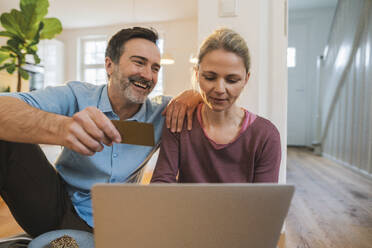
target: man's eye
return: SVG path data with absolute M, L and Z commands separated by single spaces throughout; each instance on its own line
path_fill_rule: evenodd
M 160 70 L 160 68 L 153 68 L 153 70 L 152 68 L 153 72 L 158 73 Z
M 139 60 L 134 60 L 134 63 L 138 65 L 144 65 L 144 62 Z

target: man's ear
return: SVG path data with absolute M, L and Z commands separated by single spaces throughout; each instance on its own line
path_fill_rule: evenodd
M 108 75 L 111 76 L 112 72 L 113 74 L 114 68 L 114 62 L 110 59 L 112 58 L 106 57 L 105 58 L 105 68 Z

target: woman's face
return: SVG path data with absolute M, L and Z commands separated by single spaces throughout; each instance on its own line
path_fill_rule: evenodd
M 236 101 L 247 82 L 250 74 L 246 72 L 245 66 L 242 58 L 234 53 L 221 49 L 210 51 L 204 56 L 196 72 L 198 82 L 201 94 L 205 103 L 214 111 L 224 111 L 230 108 Z

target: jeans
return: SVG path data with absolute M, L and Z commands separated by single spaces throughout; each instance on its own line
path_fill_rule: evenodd
M 22 228 L 30 235 L 34 237 L 49 231 L 61 229 L 72 229 L 93 232 L 93 229 L 83 220 L 77 214 L 69 197 L 65 188 L 66 183 L 64 181 L 55 169 L 49 162 L 41 149 L 38 145 L 0 141 L 0 195 L 8 206 L 15 219 Z

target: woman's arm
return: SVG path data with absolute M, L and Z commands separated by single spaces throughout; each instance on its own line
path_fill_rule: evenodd
M 159 155 L 154 171 L 152 178 L 151 183 L 173 183 L 177 182 L 177 176 L 179 168 L 179 133 L 173 133 L 164 125 L 161 139 L 161 143 Z
M 281 148 L 280 135 L 278 131 L 273 124 L 272 127 L 265 139 L 261 153 L 255 164 L 254 177 L 253 182 L 258 183 L 278 183 L 279 172 L 281 160 Z

